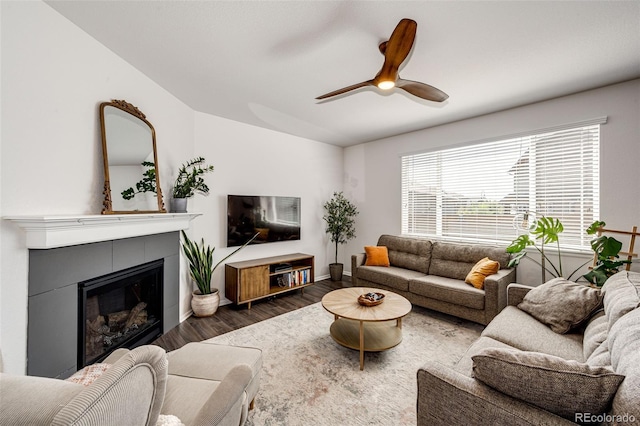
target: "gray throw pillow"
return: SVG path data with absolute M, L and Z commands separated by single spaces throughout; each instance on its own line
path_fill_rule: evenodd
M 528 313 L 539 321 L 547 325 L 556 333 L 563 334 L 587 320 L 601 306 L 602 300 L 600 290 L 561 278 L 555 278 L 535 288 L 526 294 L 523 300 L 517 307 L 521 310 Z
M 587 412 L 595 414 L 603 413 L 607 411 L 624 376 L 617 374 L 607 367 L 593 367 L 586 364 L 541 353 L 521 351 L 516 349 L 485 348 L 472 357 L 474 378 L 499 391 L 510 396 L 532 404 L 575 422 L 575 413 L 583 413 Z

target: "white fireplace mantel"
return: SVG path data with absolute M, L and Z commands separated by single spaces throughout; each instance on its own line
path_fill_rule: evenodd
M 46 249 L 142 236 L 177 231 L 189 228 L 189 222 L 202 213 L 156 213 L 152 214 L 96 215 L 9 216 L 3 218 L 13 222 L 26 232 L 26 246 L 30 249 Z

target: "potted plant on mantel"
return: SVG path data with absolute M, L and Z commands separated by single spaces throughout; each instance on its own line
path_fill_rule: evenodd
M 188 198 L 194 196 L 196 192 L 206 195 L 209 193 L 209 189 L 204 180 L 203 175 L 214 170 L 213 165 L 205 165 L 205 161 L 204 157 L 196 157 L 181 165 L 174 185 L 170 202 L 170 211 L 176 213 L 182 213 L 186 212 L 187 202 Z
M 355 238 L 355 216 L 359 213 L 355 205 L 345 198 L 342 192 L 334 192 L 332 198 L 324 204 L 325 214 L 322 218 L 327 222 L 326 231 L 330 236 L 330 240 L 335 243 L 335 262 L 329 265 L 331 280 L 338 281 L 342 279 L 343 268 L 343 264 L 338 262 L 338 244 L 344 244 L 349 240 Z
M 214 265 L 213 262 L 213 254 L 216 247 L 205 246 L 204 239 L 198 244 L 189 239 L 184 230 L 182 232 L 183 241 L 182 247 L 189 264 L 190 275 L 198 288 L 192 292 L 192 296 L 191 305 L 194 315 L 198 317 L 205 317 L 212 316 L 218 310 L 220 299 L 219 293 L 217 288 L 211 288 L 211 280 L 214 272 L 219 265 L 253 241 L 258 236 L 258 232 L 243 245 L 238 248 Z

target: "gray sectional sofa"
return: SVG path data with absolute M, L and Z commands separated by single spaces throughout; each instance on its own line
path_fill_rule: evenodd
M 603 309 L 587 317 L 587 321 L 563 335 L 555 332 L 548 326 L 517 307 L 532 288 L 514 283 L 508 287 L 508 305 L 486 328 L 454 368 L 425 359 L 425 363 L 417 372 L 418 395 L 417 399 L 418 425 L 431 426 L 450 426 L 475 424 L 523 426 L 544 425 L 572 425 L 576 423 L 611 425 L 640 425 L 640 273 L 623 271 L 610 278 L 603 287 Z M 477 355 L 500 349 L 510 351 L 521 356 L 547 359 L 555 357 L 570 361 L 559 368 L 545 361 L 529 376 L 497 372 L 492 387 L 477 379 Z M 561 378 L 574 368 L 588 381 L 594 376 L 582 372 L 586 365 L 590 368 L 604 368 L 611 373 L 624 376 L 623 382 L 613 389 L 614 395 L 603 413 L 596 409 L 598 399 L 593 387 L 585 386 L 576 389 L 571 380 Z M 557 408 L 560 404 L 574 413 L 562 415 Z M 556 396 L 555 400 L 544 400 L 553 390 Z M 541 394 L 536 395 L 535 388 L 542 390 Z M 518 394 L 519 398 L 511 394 L 504 389 Z
M 514 268 L 507 268 L 510 257 L 504 248 L 441 242 L 434 242 L 424 239 L 385 235 L 379 237 L 377 246 L 387 246 L 391 267 L 365 266 L 366 258 L 365 253 L 353 255 L 351 261 L 352 282 L 357 286 L 380 288 L 395 292 L 405 297 L 413 304 L 449 314 L 485 325 L 489 323 L 507 304 L 507 285 L 516 281 L 516 272 Z M 496 274 L 488 276 L 485 281 L 484 289 L 480 290 L 464 282 L 465 278 L 475 264 L 486 256 L 500 263 L 500 269 Z

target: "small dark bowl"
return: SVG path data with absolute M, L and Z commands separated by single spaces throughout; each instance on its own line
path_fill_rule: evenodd
M 369 307 L 374 306 L 381 304 L 384 300 L 385 295 L 381 293 L 369 293 L 363 294 L 358 297 L 358 304 Z

